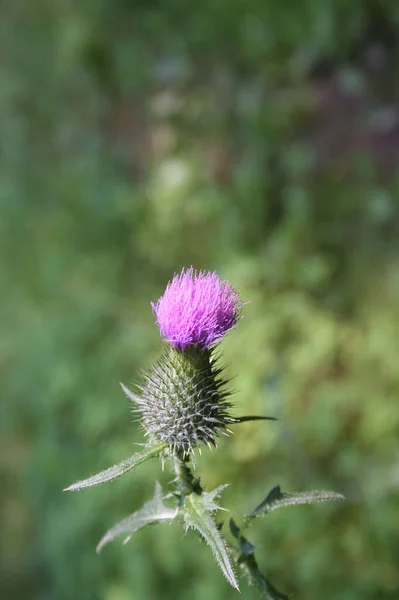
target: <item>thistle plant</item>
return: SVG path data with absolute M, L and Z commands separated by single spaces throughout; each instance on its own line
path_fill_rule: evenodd
M 227 281 L 221 281 L 215 272 L 197 272 L 192 267 L 175 275 L 158 301 L 152 305 L 160 332 L 166 343 L 165 351 L 133 391 L 121 384 L 137 415 L 146 439 L 143 450 L 128 459 L 89 478 L 75 483 L 66 489 L 74 491 L 112 481 L 151 458 L 159 457 L 163 466 L 170 464 L 175 477 L 165 493 L 157 482 L 153 497 L 134 513 L 110 529 L 100 541 L 97 547 L 98 552 L 109 542 L 123 534 L 127 542 L 135 533 L 147 525 L 162 522 L 180 522 L 186 529 L 194 529 L 208 543 L 224 576 L 233 588 L 239 589 L 236 573 L 237 568 L 259 589 L 260 597 L 272 600 L 283 600 L 287 597 L 277 591 L 259 569 L 255 559 L 255 548 L 244 534 L 253 520 L 279 507 L 344 498 L 335 492 L 317 492 L 288 494 L 275 487 L 253 511 L 243 518 L 241 525 L 230 519 L 229 528 L 233 542 L 229 542 L 222 532 L 223 523 L 218 523 L 215 517 L 220 508 L 219 500 L 225 484 L 213 490 L 204 490 L 192 472 L 191 463 L 195 464 L 195 454 L 204 444 L 210 448 L 217 447 L 218 437 L 231 434 L 230 427 L 248 420 L 275 420 L 267 416 L 232 416 L 231 411 L 230 391 L 221 360 L 220 343 L 226 334 L 238 324 L 243 315 L 243 305 L 236 290 Z

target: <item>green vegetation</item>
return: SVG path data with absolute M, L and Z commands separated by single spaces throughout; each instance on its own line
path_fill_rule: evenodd
M 180 529 L 165 524 L 139 532 L 125 547 L 118 540 L 96 555 L 95 546 L 110 526 L 137 510 L 152 495 L 156 478 L 165 488 L 170 476 L 151 460 L 116 482 L 70 495 L 61 489 L 138 452 L 142 437 L 118 382 L 131 383 L 163 350 L 149 302 L 159 297 L 173 273 L 185 266 L 217 270 L 248 302 L 245 319 L 223 344 L 237 404 L 236 413 L 276 415 L 278 422 L 244 422 L 216 453 L 205 450 L 196 462 L 204 487 L 212 489 L 228 481 L 222 504 L 237 523 L 278 484 L 285 492 L 330 489 L 345 494 L 347 501 L 274 511 L 250 530 L 260 568 L 281 591 L 302 600 L 397 600 L 399 593 L 399 205 L 397 168 L 399 163 L 398 56 L 399 3 L 386 0 L 301 0 L 295 3 L 271 0 L 229 0 L 133 2 L 20 0 L 0 3 L 0 259 L 2 401 L 0 407 L 0 596 L 7 600 L 228 600 L 235 594 L 221 576 L 208 548 L 191 531 L 184 538 Z M 242 598 L 256 600 L 257 592 L 242 582 Z

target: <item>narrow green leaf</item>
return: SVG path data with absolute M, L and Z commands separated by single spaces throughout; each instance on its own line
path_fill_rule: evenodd
M 235 522 L 233 518 L 230 518 L 229 525 L 230 531 L 234 538 L 238 540 L 240 536 L 240 529 L 236 523 Z
M 235 423 L 241 423 L 250 421 L 263 420 L 271 420 L 275 421 L 279 420 L 275 417 L 264 416 L 254 415 L 247 415 L 249 416 L 233 417 L 232 418 L 232 422 Z
M 149 459 L 158 455 L 167 445 L 165 444 L 159 444 L 159 445 L 148 448 L 142 452 L 136 454 L 122 462 L 107 469 L 87 479 L 79 481 L 64 489 L 64 491 L 77 491 L 85 488 L 94 486 L 111 481 L 119 477 L 133 469 L 135 467 Z
M 254 568 L 249 568 L 250 582 L 259 590 L 261 595 L 260 597 L 265 600 L 289 600 L 287 596 L 278 591 L 274 586 L 259 570 L 256 565 Z
M 231 517 L 229 525 L 231 533 L 237 541 L 239 545 L 239 549 L 235 558 L 236 562 L 249 578 L 251 584 L 258 588 L 260 592 L 260 597 L 264 600 L 288 600 L 288 598 L 277 590 L 267 578 L 263 575 L 259 569 L 254 555 L 255 547 L 241 533 L 241 529 Z
M 187 527 L 198 531 L 210 547 L 222 571 L 227 580 L 234 588 L 239 589 L 238 583 L 222 537 L 212 517 L 209 509 L 209 505 L 215 506 L 213 502 L 215 496 L 214 492 L 210 492 L 211 497 L 207 499 L 207 494 L 198 495 L 193 493 L 185 497 L 184 506 L 182 512 L 185 523 Z
M 249 555 L 254 553 L 255 549 L 256 549 L 254 545 L 250 542 L 241 534 L 241 530 L 232 518 L 231 518 L 229 523 L 230 531 L 235 539 L 237 540 L 239 547 L 239 552 L 240 554 L 238 558 L 238 562 L 240 562 L 241 558 Z
M 107 543 L 112 541 L 121 534 L 128 534 L 124 542 L 125 544 L 137 531 L 150 524 L 166 521 L 172 521 L 178 513 L 178 509 L 172 509 L 165 506 L 162 499 L 162 489 L 158 481 L 156 484 L 153 498 L 142 506 L 139 510 L 118 523 L 107 532 L 100 541 L 96 549 L 98 554 Z
M 330 491 L 319 491 L 301 492 L 292 494 L 281 492 L 280 486 L 275 486 L 268 495 L 250 514 L 244 518 L 248 520 L 258 516 L 264 515 L 271 511 L 282 507 L 316 503 L 331 500 L 341 500 L 346 499 L 342 494 Z

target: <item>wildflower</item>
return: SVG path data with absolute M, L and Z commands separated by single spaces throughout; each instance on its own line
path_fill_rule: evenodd
M 236 325 L 240 316 L 242 304 L 238 302 L 238 293 L 225 281 L 221 281 L 215 272 L 196 272 L 192 267 L 187 270 L 183 269 L 180 275 L 175 275 L 163 294 L 156 304 L 152 303 L 152 307 L 156 315 L 161 334 L 178 350 L 183 350 L 190 346 L 196 346 L 205 349 L 220 341 L 225 334 Z
M 195 271 L 192 267 L 174 276 L 161 297 L 156 304 L 152 304 L 161 333 L 170 344 L 166 351 L 146 376 L 138 395 L 129 394 L 136 404 L 146 434 L 151 444 L 166 443 L 172 454 L 189 455 L 202 441 L 210 447 L 216 445 L 216 436 L 229 433 L 225 425 L 238 421 L 228 415 L 231 404 L 228 400 L 230 393 L 226 388 L 226 382 L 214 352 L 215 346 L 229 330 L 235 326 L 240 316 L 242 304 L 238 300 L 238 294 L 228 282 L 224 282 L 213 272 Z
M 282 493 L 279 486 L 274 487 L 262 502 L 245 518 L 241 528 L 230 518 L 230 530 L 236 544 L 230 553 L 220 532 L 222 524 L 216 522 L 213 513 L 220 509 L 218 499 L 225 486 L 208 491 L 203 489 L 198 478 L 194 478 L 189 467 L 189 460 L 195 448 L 203 442 L 209 446 L 216 445 L 216 437 L 229 431 L 226 424 L 253 420 L 274 418 L 259 416 L 233 417 L 229 415 L 230 404 L 222 367 L 218 366 L 218 358 L 215 354 L 215 346 L 231 328 L 237 324 L 242 308 L 237 292 L 226 282 L 222 282 L 215 273 L 197 272 L 191 268 L 174 276 L 163 295 L 153 307 L 161 333 L 169 343 L 165 352 L 145 377 L 138 396 L 122 385 L 124 392 L 135 404 L 148 440 L 143 451 L 87 479 L 78 481 L 65 489 L 72 491 L 98 485 L 116 479 L 152 457 L 159 456 L 164 464 L 165 454 L 172 458 L 175 477 L 172 492 L 164 496 L 160 485 L 156 483 L 153 498 L 132 514 L 107 531 L 97 546 L 97 551 L 120 535 L 125 535 L 125 542 L 146 525 L 162 522 L 172 522 L 178 517 L 188 529 L 196 530 L 209 545 L 225 577 L 232 587 L 239 589 L 230 555 L 234 552 L 236 565 L 244 566 L 250 581 L 273 598 L 285 598 L 268 581 L 259 570 L 253 554 L 254 546 L 241 534 L 250 521 L 281 506 L 304 504 L 332 499 L 343 499 L 343 495 L 332 492 L 316 492 L 293 494 Z M 175 505 L 172 509 L 168 504 L 173 498 Z

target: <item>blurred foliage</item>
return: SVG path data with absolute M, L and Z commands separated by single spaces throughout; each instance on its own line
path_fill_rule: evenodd
M 0 364 L 3 386 L 0 427 L 0 594 L 3 599 L 72 600 L 195 599 L 219 600 L 233 597 L 206 548 L 194 536 L 165 525 L 139 533 L 126 547 L 117 543 L 96 557 L 95 545 L 109 526 L 135 510 L 152 495 L 154 477 L 166 484 L 170 475 L 151 462 L 115 483 L 74 495 L 61 493 L 63 487 L 131 455 L 142 438 L 117 381 L 129 384 L 159 353 L 161 345 L 149 302 L 157 299 L 169 278 L 183 266 L 214 269 L 240 290 L 248 315 L 224 343 L 225 357 L 234 380 L 238 414 L 257 412 L 279 416 L 280 422 L 241 424 L 217 453 L 204 452 L 196 467 L 205 487 L 230 482 L 222 501 L 238 520 L 260 502 L 270 488 L 280 483 L 284 490 L 334 489 L 347 495 L 346 503 L 295 508 L 268 516 L 256 529 L 259 565 L 280 589 L 307 600 L 393 600 L 399 597 L 399 449 L 399 207 L 397 168 L 399 163 L 398 58 L 399 3 L 386 0 L 301 0 L 296 3 L 272 0 L 138 1 L 17 0 L 0 3 L 0 266 L 1 316 Z M 256 599 L 256 592 L 243 584 L 242 597 Z

